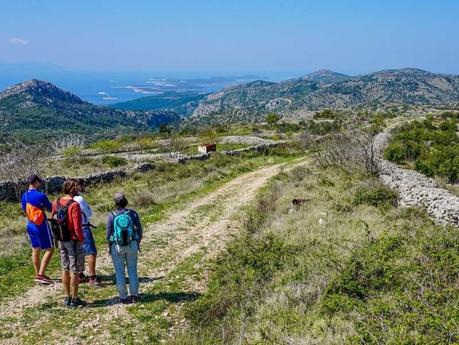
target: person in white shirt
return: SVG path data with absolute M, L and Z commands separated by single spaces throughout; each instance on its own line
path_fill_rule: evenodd
M 91 217 L 93 216 L 93 212 L 89 205 L 82 195 L 85 191 L 85 185 L 84 180 L 80 179 L 78 182 L 78 195 L 75 196 L 74 199 L 80 206 L 82 213 L 82 220 L 84 239 L 83 247 L 87 258 L 88 266 L 89 280 L 89 284 L 93 286 L 101 286 L 100 279 L 96 275 L 96 268 L 97 250 L 91 228 L 90 221 Z M 80 276 L 81 281 L 87 279 L 83 272 Z

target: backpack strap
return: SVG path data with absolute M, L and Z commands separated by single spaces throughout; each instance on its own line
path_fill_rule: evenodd
M 71 204 L 75 202 L 73 199 L 71 199 L 66 203 L 65 207 L 68 208 Z

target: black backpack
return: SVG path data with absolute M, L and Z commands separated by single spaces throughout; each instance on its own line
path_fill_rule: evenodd
M 53 217 L 50 221 L 53 233 L 56 241 L 71 241 L 71 232 L 68 225 L 68 209 L 71 204 L 75 202 L 73 199 L 68 201 L 63 207 L 60 202 L 60 197 L 57 201 L 57 209 L 53 216 Z

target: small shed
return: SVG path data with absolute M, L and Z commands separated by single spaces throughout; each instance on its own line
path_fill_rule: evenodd
M 198 146 L 198 152 L 201 153 L 206 154 L 212 152 L 216 152 L 216 144 L 203 144 Z

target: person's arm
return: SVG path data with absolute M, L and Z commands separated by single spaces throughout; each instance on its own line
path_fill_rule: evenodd
M 107 242 L 109 242 L 111 237 L 113 233 L 113 217 L 112 213 L 110 213 L 107 218 L 106 233 L 106 238 Z
M 52 209 L 52 205 L 47 196 L 43 192 L 41 203 L 42 208 L 47 211 L 51 211 Z
M 26 210 L 26 196 L 25 192 L 22 196 L 21 201 L 21 207 L 25 214 Z
M 139 243 L 140 243 L 143 237 L 143 231 L 139 215 L 138 214 L 136 211 L 132 211 L 134 216 L 133 218 L 134 226 L 136 230 L 138 237 L 138 239 Z
M 80 206 L 82 211 L 85 215 L 86 220 L 89 221 L 93 214 L 93 212 L 86 200 L 81 196 L 79 195 L 74 197 L 74 200 L 78 202 Z
M 70 210 L 71 215 L 71 219 L 75 233 L 79 241 L 82 242 L 84 241 L 84 235 L 82 229 L 82 217 L 80 205 L 76 202 L 71 205 L 72 206 Z

